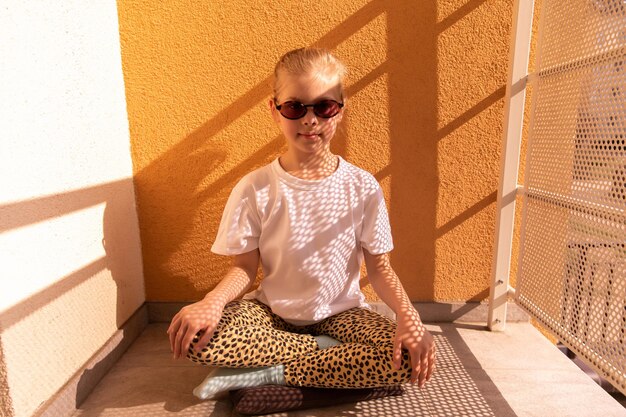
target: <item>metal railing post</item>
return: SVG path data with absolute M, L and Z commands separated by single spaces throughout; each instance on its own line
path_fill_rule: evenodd
M 524 112 L 525 98 L 533 16 L 534 0 L 515 0 L 513 12 L 513 24 L 511 33 L 508 77 L 505 96 L 504 123 L 500 177 L 497 195 L 497 203 L 496 224 L 489 304 L 488 326 L 490 330 L 502 331 L 505 327 L 513 233 L 515 217 L 515 204 Z

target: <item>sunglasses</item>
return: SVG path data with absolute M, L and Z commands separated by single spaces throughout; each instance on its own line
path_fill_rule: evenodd
M 315 115 L 321 118 L 331 118 L 337 115 L 345 104 L 332 100 L 322 100 L 313 104 L 306 104 L 296 101 L 287 101 L 279 105 L 274 98 L 276 108 L 282 116 L 288 119 L 295 120 L 304 117 L 307 113 L 307 108 L 312 107 Z

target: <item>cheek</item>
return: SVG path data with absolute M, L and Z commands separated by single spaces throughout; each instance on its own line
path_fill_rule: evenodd
M 322 128 L 322 132 L 326 135 L 332 135 L 336 131 L 338 123 L 335 119 L 330 119 Z
M 279 125 L 280 127 L 281 123 L 281 117 L 282 117 L 276 109 L 272 106 L 270 112 L 271 112 L 271 116 L 275 123 Z
M 292 135 L 296 133 L 298 129 L 298 125 L 289 120 L 284 118 L 283 117 L 279 124 L 282 132 L 287 135 Z
M 340 111 L 338 115 L 332 120 L 334 120 L 336 125 L 337 125 L 342 121 L 343 117 L 343 111 L 344 110 Z

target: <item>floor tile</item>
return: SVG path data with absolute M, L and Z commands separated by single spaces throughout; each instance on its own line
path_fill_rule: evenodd
M 265 417 L 371 417 L 396 417 L 400 416 L 423 417 L 430 417 L 431 415 L 422 392 L 416 387 L 407 386 L 403 395 L 353 403 L 344 404 L 321 408 L 285 412 L 266 415 Z M 235 412 L 233 416 L 239 416 Z
M 231 415 L 232 405 L 228 400 L 216 401 L 200 401 L 192 395 L 193 388 L 206 376 L 207 370 L 201 367 L 116 367 L 104 378 L 85 402 L 74 415 L 78 417 L 103 417 L 107 416 L 126 417 L 150 416 L 151 417 L 176 415 L 189 417 L 198 416 L 227 417 Z
M 168 325 L 163 323 L 155 323 L 148 326 L 142 334 L 133 344 L 118 362 L 117 365 L 123 367 L 146 366 L 172 366 L 197 367 L 198 365 L 184 358 L 176 360 L 172 358 L 167 331 Z
M 500 392 L 513 409 L 522 410 L 518 416 L 593 417 L 626 417 L 626 410 L 603 391 L 599 385 L 590 382 L 590 378 L 582 372 L 577 370 L 569 371 L 553 370 L 534 370 L 530 372 L 523 370 L 507 370 L 499 369 L 486 371 L 492 380 L 496 381 Z
M 538 369 L 549 370 L 572 366 L 571 361 L 564 355 L 558 355 L 554 345 L 528 323 L 508 323 L 505 331 L 499 332 L 485 331 L 482 327 L 467 325 L 454 325 L 448 324 L 444 326 L 447 337 L 450 339 L 461 356 L 466 367 L 479 367 L 487 369 L 497 368 L 516 369 Z M 463 355 L 463 353 L 467 354 L 467 360 Z

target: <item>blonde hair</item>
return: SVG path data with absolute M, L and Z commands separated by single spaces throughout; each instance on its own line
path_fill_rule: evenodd
M 283 55 L 275 66 L 273 86 L 274 97 L 277 97 L 283 85 L 281 74 L 298 75 L 309 75 L 316 79 L 332 82 L 336 81 L 339 86 L 342 97 L 344 97 L 343 81 L 345 76 L 346 70 L 344 64 L 326 49 L 310 47 L 306 47 L 290 51 Z

